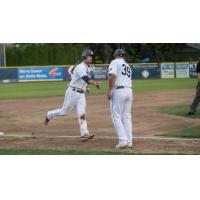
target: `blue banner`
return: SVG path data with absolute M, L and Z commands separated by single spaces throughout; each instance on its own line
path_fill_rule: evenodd
M 158 65 L 159 64 L 144 64 L 140 63 L 142 64 L 134 64 L 132 67 L 132 79 L 159 79 L 160 77 L 160 69 Z
M 108 70 L 108 66 L 99 66 L 95 67 L 91 67 L 89 76 L 91 79 L 98 80 L 105 80 L 109 77 L 107 77 Z M 63 79 L 69 81 L 71 80 L 71 76 L 69 72 L 70 67 L 64 67 L 63 70 Z
M 189 68 L 190 77 L 192 78 L 196 78 L 197 76 L 196 69 L 197 63 L 190 63 Z
M 67 81 L 70 81 L 71 80 L 71 76 L 69 72 L 69 68 L 71 67 L 67 67 L 67 66 L 63 68 L 63 79 Z
M 29 67 L 23 68 L 18 68 L 18 78 L 19 82 L 30 81 L 37 81 L 54 80 L 63 80 L 63 67 L 58 67 L 54 66 L 56 67 L 47 67 L 27 68 Z
M 0 68 L 0 82 L 6 82 L 4 83 L 9 82 L 7 83 L 12 82 L 17 82 L 17 77 L 18 79 L 17 74 L 17 68 Z
M 91 77 L 96 80 L 106 80 L 108 77 L 108 66 L 98 66 L 94 68 L 93 68 L 91 73 Z

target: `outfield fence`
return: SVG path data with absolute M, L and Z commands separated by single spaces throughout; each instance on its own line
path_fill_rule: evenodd
M 70 81 L 71 77 L 68 70 L 71 65 L 61 65 L 56 66 L 40 66 L 6 67 L 0 67 L 0 83 L 21 82 L 47 81 Z M 162 63 L 130 63 L 132 70 L 132 79 L 150 79 L 171 78 L 193 78 L 197 76 L 196 71 L 196 62 L 166 62 Z M 102 64 L 100 65 L 93 65 L 90 76 L 97 80 L 107 80 L 108 64 Z

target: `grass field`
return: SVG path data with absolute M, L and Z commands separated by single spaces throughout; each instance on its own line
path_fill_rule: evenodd
M 10 99 L 25 98 L 44 97 L 63 96 L 67 87 L 67 83 L 62 81 L 63 82 L 45 82 L 23 83 L 0 84 L 0 99 Z M 179 89 L 195 89 L 196 83 L 196 79 L 160 79 L 156 80 L 133 80 L 133 87 L 134 91 L 138 92 L 149 91 L 159 91 Z M 66 150 L 62 150 L 46 149 L 48 150 L 40 149 L 0 149 L 0 155 L 126 155 L 143 154 L 139 152 L 119 151 L 94 151 Z M 193 127 L 195 128 L 186 129 L 166 134 L 161 136 L 177 137 L 200 138 L 200 127 Z M 188 110 L 188 106 L 183 105 L 176 107 L 169 107 L 159 110 L 161 112 L 172 115 L 183 116 L 185 117 Z M 107 85 L 107 81 L 102 81 L 102 89 L 98 90 L 91 86 L 91 94 L 102 94 L 106 92 Z M 192 116 L 194 118 L 200 118 L 200 109 L 196 115 Z
M 0 149 L 0 155 L 159 155 L 171 155 L 174 153 L 164 153 L 166 152 L 160 153 L 148 153 L 134 152 L 130 152 L 122 150 L 116 151 L 90 151 L 72 150 L 64 150 L 42 149 Z
M 0 99 L 8 99 L 23 98 L 44 97 L 59 96 L 63 96 L 65 91 L 67 87 L 67 82 L 61 82 L 45 82 L 23 83 L 1 84 L 0 85 Z M 156 80 L 137 80 L 133 81 L 133 85 L 134 91 L 150 91 L 161 90 L 182 89 L 195 88 L 196 83 L 196 79 L 158 79 Z M 107 81 L 102 81 L 102 87 L 100 90 L 96 90 L 95 88 L 91 86 L 91 93 L 94 94 L 98 94 L 105 93 L 106 91 L 107 85 Z
M 179 105 L 181 106 L 177 106 L 162 108 L 159 110 L 163 113 L 167 113 L 166 114 L 179 116 L 191 118 L 200 118 L 200 109 L 199 107 L 195 115 L 188 116 L 187 114 L 189 110 L 189 106 L 187 105 Z
M 198 126 L 196 127 L 194 127 L 180 130 L 172 132 L 171 132 L 164 134 L 158 136 L 174 137 L 189 138 L 200 138 L 200 127 Z
M 189 110 L 189 109 L 188 105 L 179 105 L 181 106 L 176 106 L 164 108 L 161 109 L 161 112 L 164 113 L 171 115 L 174 115 L 184 117 L 192 118 L 196 119 L 200 119 L 200 109 L 199 107 L 195 115 L 189 116 L 188 117 L 187 113 Z M 180 130 L 172 132 L 167 133 L 160 136 L 174 137 L 191 138 L 200 138 L 200 127 L 198 126 L 196 127 L 194 127 Z
M 42 149 L 0 149 L 0 155 L 130 155 L 139 154 L 134 152 L 133 152 L 117 151 L 89 151 L 71 150 L 60 150 L 46 149 L 48 150 Z

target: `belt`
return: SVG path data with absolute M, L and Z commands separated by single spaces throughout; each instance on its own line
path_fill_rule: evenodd
M 126 87 L 122 86 L 117 86 L 116 89 L 124 89 Z
M 74 88 L 71 89 L 74 91 L 80 93 L 84 93 L 84 91 L 83 90 L 79 90 Z

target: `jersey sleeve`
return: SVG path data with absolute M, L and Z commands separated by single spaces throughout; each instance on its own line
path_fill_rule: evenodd
M 108 75 L 112 75 L 113 74 L 117 76 L 117 66 L 115 62 L 113 61 L 112 61 L 109 66 L 108 73 Z
M 76 67 L 76 74 L 79 75 L 77 76 L 81 78 L 85 76 L 88 76 L 86 67 L 85 67 L 81 65 L 80 65 Z

